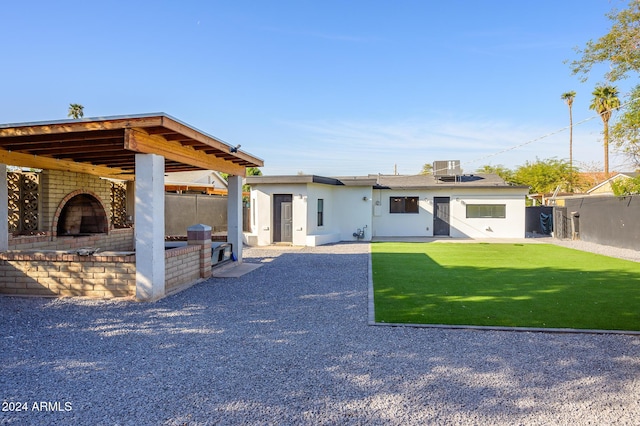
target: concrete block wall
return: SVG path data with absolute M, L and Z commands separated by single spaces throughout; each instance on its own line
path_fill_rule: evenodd
M 165 235 L 184 235 L 187 228 L 192 225 L 197 223 L 209 225 L 214 233 L 227 231 L 227 197 L 222 197 L 210 195 L 188 194 L 173 194 L 167 193 L 165 196 L 165 210 L 166 214 L 165 223 Z

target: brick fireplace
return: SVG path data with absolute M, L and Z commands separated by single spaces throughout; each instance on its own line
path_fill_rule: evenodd
M 0 293 L 10 295 L 64 296 L 79 296 L 99 298 L 136 297 L 136 260 L 133 228 L 114 228 L 111 222 L 111 182 L 93 176 L 70 172 L 43 170 L 36 179 L 39 183 L 37 216 L 38 228 L 33 235 L 9 235 L 9 251 L 0 252 Z M 211 267 L 211 232 L 209 228 L 207 238 L 200 237 L 201 241 L 190 241 L 188 245 L 165 250 L 165 293 L 169 294 L 182 289 L 209 276 Z
M 52 229 L 54 235 L 63 236 L 80 236 L 99 233 L 108 233 L 109 227 L 109 223 L 105 207 L 98 195 L 81 190 L 77 190 L 64 197 L 55 213 L 53 218 Z

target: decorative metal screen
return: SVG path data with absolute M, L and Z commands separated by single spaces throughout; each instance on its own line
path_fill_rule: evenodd
M 28 233 L 38 231 L 39 199 L 39 177 L 38 173 L 31 173 L 7 172 L 8 196 L 8 223 L 10 232 L 21 232 Z
M 127 219 L 126 204 L 126 185 L 121 183 L 113 182 L 111 190 L 111 223 L 114 228 L 123 228 L 129 226 Z

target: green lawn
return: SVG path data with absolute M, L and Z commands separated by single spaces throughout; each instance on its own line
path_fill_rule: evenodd
M 432 243 L 384 243 L 371 244 L 376 322 L 401 323 L 527 327 L 620 330 L 640 330 L 640 263 L 617 259 L 546 244 Z

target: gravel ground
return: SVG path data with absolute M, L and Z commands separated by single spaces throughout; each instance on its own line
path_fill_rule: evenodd
M 487 424 L 498 425 L 639 424 L 640 414 L 640 338 L 636 336 L 454 330 L 367 326 L 367 281 L 368 243 L 353 243 L 301 249 L 248 249 L 244 261 L 263 263 L 262 267 L 242 277 L 211 280 L 152 304 L 78 299 L 0 298 L 0 398 L 3 402 L 0 424 L 160 425 L 253 424 L 299 425 L 336 424 Z
M 566 247 L 595 253 L 637 262 L 640 262 L 640 251 L 631 249 L 626 249 L 592 243 L 579 240 L 563 240 L 552 238 L 542 238 L 542 242 L 554 244 Z

